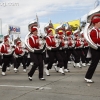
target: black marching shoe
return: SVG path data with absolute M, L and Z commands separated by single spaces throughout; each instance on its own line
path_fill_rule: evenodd
M 40 80 L 45 81 L 45 78 L 39 78 Z

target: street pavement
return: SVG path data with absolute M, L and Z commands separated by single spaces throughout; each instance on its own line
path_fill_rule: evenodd
M 53 67 L 50 71 L 50 75 L 52 76 L 46 76 L 45 71 L 44 72 L 44 77 L 46 80 L 47 81 L 43 81 L 39 80 L 38 75 L 38 70 L 36 70 L 36 71 L 32 78 L 33 78 L 33 81 L 29 81 L 28 78 L 27 74 L 31 67 L 31 65 L 28 71 L 26 73 L 24 72 L 22 67 L 19 68 L 19 72 L 17 73 L 16 74 L 13 70 L 13 67 L 10 67 L 10 71 L 7 71 L 5 76 L 0 75 L 0 100 L 100 100 L 100 63 L 99 63 L 97 68 L 94 74 L 93 79 L 93 81 L 96 83 L 87 83 L 84 81 L 84 77 L 88 68 L 88 66 L 80 68 L 77 67 L 75 68 L 74 69 L 73 64 L 68 64 L 68 68 L 70 69 L 70 73 L 66 73 L 65 75 L 61 75 L 61 73 L 56 73 Z M 0 72 L 1 74 L 1 70 L 0 68 Z

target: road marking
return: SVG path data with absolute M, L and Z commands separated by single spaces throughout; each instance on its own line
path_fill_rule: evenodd
M 52 89 L 49 87 L 40 87 L 28 86 L 22 86 L 10 85 L 0 85 L 0 87 L 9 87 L 22 88 L 33 88 L 38 90 L 41 89 Z

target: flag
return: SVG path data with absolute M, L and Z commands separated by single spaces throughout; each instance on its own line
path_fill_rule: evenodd
M 68 23 L 71 27 L 73 32 L 76 30 L 78 30 L 76 29 L 80 27 L 80 20 L 72 20 L 74 21 L 69 21 Z
M 55 30 L 59 25 L 60 27 L 60 23 L 57 23 L 53 24 L 54 31 L 53 29 L 53 34 L 55 34 Z
M 56 29 L 59 25 L 60 27 L 60 23 L 56 23 L 54 24 L 53 25 L 54 29 Z

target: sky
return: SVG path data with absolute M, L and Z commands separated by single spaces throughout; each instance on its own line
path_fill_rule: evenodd
M 7 24 L 8 25 L 12 25 L 19 26 L 21 29 L 20 37 L 24 39 L 26 35 L 29 31 L 28 30 L 28 24 L 36 18 L 36 14 L 38 16 L 40 25 L 40 29 L 42 33 L 44 33 L 44 29 L 43 29 L 46 24 L 51 20 L 53 22 L 51 23 L 66 22 L 79 19 L 84 20 L 84 18 L 89 11 L 93 9 L 94 9 L 94 4 L 96 0 L 0 0 L 0 17 L 2 24 L 2 30 L 0 30 L 0 34 L 2 32 L 3 35 L 8 34 Z

